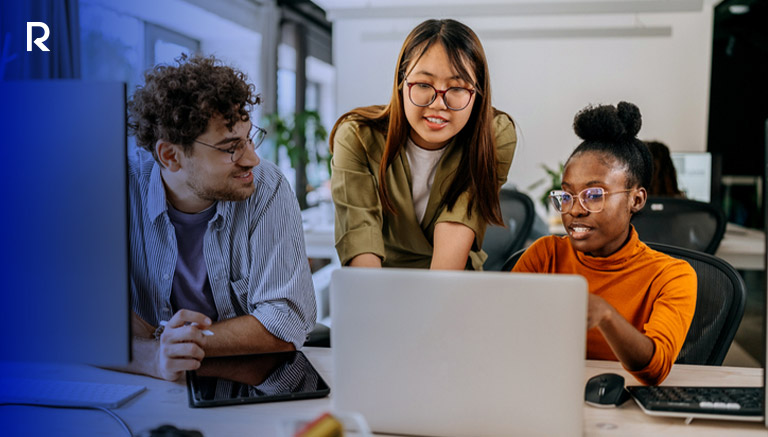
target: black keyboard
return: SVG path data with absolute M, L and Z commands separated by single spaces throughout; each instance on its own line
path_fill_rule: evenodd
M 754 416 L 760 418 L 763 414 L 764 389 L 760 387 L 686 387 L 664 386 L 657 387 L 651 386 L 628 386 L 627 389 L 630 393 L 645 410 L 650 413 L 660 413 L 664 412 L 675 413 L 691 413 L 700 415 Z

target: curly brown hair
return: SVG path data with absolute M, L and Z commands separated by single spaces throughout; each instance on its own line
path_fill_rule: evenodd
M 144 73 L 145 86 L 138 86 L 128 103 L 128 131 L 136 137 L 137 144 L 152 153 L 157 161 L 155 146 L 159 139 L 182 146 L 186 155 L 191 154 L 192 144 L 207 128 L 210 118 L 221 115 L 231 130 L 238 121 L 249 121 L 249 111 L 261 101 L 252 84 L 247 83 L 247 77 L 243 72 L 224 65 L 214 57 L 197 55 L 190 57 L 184 54 L 175 60 L 177 65 L 158 65 Z

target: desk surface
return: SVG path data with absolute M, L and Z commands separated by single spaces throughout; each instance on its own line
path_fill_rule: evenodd
M 724 237 L 715 255 L 723 259 L 728 262 L 737 269 L 748 270 L 763 270 L 765 267 L 765 255 L 766 251 L 765 242 L 765 233 L 760 230 L 747 228 L 730 223 L 728 223 Z
M 289 436 L 296 422 L 309 420 L 330 409 L 330 398 L 201 409 L 188 408 L 185 383 L 173 383 L 142 376 L 126 374 L 85 366 L 0 363 L 5 375 L 144 385 L 148 390 L 120 408 L 114 410 L 137 434 L 164 424 L 172 424 L 180 428 L 200 430 L 206 436 L 242 435 L 275 436 Z M 768 432 L 762 424 L 724 421 L 694 420 L 692 424 L 685 425 L 683 419 L 663 418 L 647 416 L 631 400 L 618 409 L 599 409 L 584 405 L 584 436 L 645 436 L 653 435 L 696 436 L 766 436 Z M 66 436 L 92 435 L 125 436 L 117 423 L 105 414 L 97 411 L 48 409 L 28 407 L 6 406 L 0 408 L 0 419 L 4 432 L 11 431 L 9 435 L 49 435 Z M 676 365 L 664 385 L 699 385 L 762 386 L 762 369 L 746 368 Z M 330 349 L 308 348 L 304 351 L 323 377 L 332 385 L 332 360 Z M 631 377 L 615 362 L 587 361 L 585 380 L 597 374 L 611 372 L 622 374 L 631 382 Z

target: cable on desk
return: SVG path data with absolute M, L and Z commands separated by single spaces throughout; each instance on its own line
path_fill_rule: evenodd
M 0 406 L 20 406 L 39 407 L 48 408 L 71 409 L 96 410 L 102 411 L 109 415 L 118 422 L 130 437 L 134 437 L 134 435 L 126 422 L 110 409 L 102 407 L 80 407 L 62 406 L 52 405 L 36 404 L 26 403 L 4 402 L 0 402 Z

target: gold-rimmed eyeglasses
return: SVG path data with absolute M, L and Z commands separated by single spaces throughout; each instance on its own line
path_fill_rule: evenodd
M 608 192 L 600 187 L 591 187 L 583 190 L 575 196 L 583 208 L 588 211 L 593 213 L 597 213 L 602 211 L 605 205 L 605 196 L 612 194 L 623 193 L 634 191 L 634 189 L 630 189 L 618 191 Z M 574 196 L 566 191 L 556 190 L 550 192 L 549 197 L 554 208 L 561 213 L 566 213 L 570 211 L 574 204 Z

